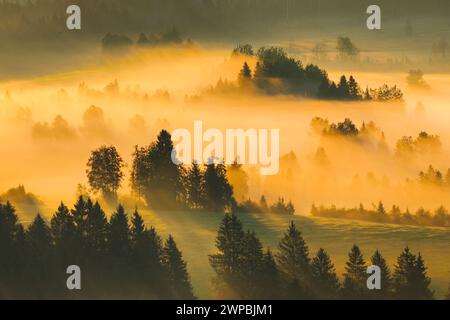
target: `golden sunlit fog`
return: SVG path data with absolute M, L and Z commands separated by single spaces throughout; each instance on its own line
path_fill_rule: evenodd
M 317 101 L 286 96 L 265 96 L 250 93 L 230 95 L 212 93 L 209 89 L 219 81 L 235 81 L 244 60 L 254 69 L 255 59 L 230 55 L 230 50 L 194 47 L 141 49 L 119 58 L 105 57 L 102 63 L 71 71 L 23 80 L 5 81 L 0 86 L 3 96 L 0 102 L 2 159 L 0 189 L 3 193 L 22 184 L 42 201 L 42 211 L 50 215 L 60 200 L 70 203 L 75 198 L 79 184 L 87 188 L 85 170 L 90 151 L 104 144 L 115 145 L 129 167 L 134 146 L 150 144 L 161 129 L 186 128 L 193 131 L 193 120 L 202 120 L 205 128 L 280 128 L 281 158 L 278 176 L 260 176 L 258 170 L 248 166 L 244 167 L 249 177 L 249 196 L 256 201 L 263 194 L 272 201 L 281 196 L 293 201 L 298 214 L 308 214 L 312 204 L 354 207 L 361 203 L 368 207 L 383 200 L 387 209 L 394 205 L 414 211 L 421 207 L 433 210 L 441 205 L 450 206 L 447 188 L 419 183 L 419 174 L 431 165 L 445 175 L 448 169 L 450 130 L 448 123 L 450 115 L 448 108 L 450 80 L 446 74 L 431 74 L 424 76 L 433 91 L 427 92 L 412 90 L 406 84 L 406 73 L 344 72 L 354 76 L 362 88 L 374 87 L 383 83 L 396 84 L 406 93 L 404 105 L 372 102 Z M 310 124 L 316 116 L 335 124 L 349 117 L 359 129 L 364 123 L 369 128 L 366 139 L 356 141 L 343 137 L 333 137 L 322 134 Z M 404 136 L 411 136 L 414 140 L 422 131 L 439 136 L 441 146 L 431 150 L 426 149 L 401 156 L 396 151 L 396 142 Z M 130 200 L 128 171 L 119 194 Z M 330 78 L 337 81 L 343 72 L 330 72 Z M 36 212 L 25 212 L 31 218 Z

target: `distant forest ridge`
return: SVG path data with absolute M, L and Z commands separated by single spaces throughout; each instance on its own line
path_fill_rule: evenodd
M 182 1 L 170 0 L 131 0 L 127 1 L 115 0 L 80 0 L 76 2 L 82 9 L 84 30 L 89 33 L 119 32 L 135 32 L 144 28 L 154 31 L 174 26 L 199 34 L 211 34 L 218 31 L 222 35 L 231 34 L 238 35 L 244 31 L 256 33 L 270 24 L 278 25 L 287 21 L 292 23 L 310 21 L 319 19 L 325 23 L 329 20 L 343 18 L 341 23 L 352 25 L 358 23 L 357 17 L 366 17 L 366 8 L 374 2 L 366 0 L 324 0 L 320 1 L 310 0 L 246 0 L 186 0 Z M 65 29 L 66 9 L 73 2 L 66 0 L 61 1 L 49 0 L 28 0 L 18 1 L 0 0 L 1 32 L 12 31 L 27 33 L 46 33 Z M 412 17 L 422 18 L 427 17 L 447 17 L 447 13 L 450 9 L 450 2 L 443 0 L 417 1 L 399 0 L 395 1 L 379 0 L 375 2 L 382 8 L 383 16 L 388 20 L 399 19 L 403 22 Z M 347 18 L 355 16 L 354 20 Z

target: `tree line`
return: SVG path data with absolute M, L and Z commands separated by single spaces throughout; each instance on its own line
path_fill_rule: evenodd
M 415 254 L 407 247 L 399 254 L 392 272 L 380 251 L 376 250 L 367 263 L 358 245 L 354 245 L 349 252 L 342 281 L 338 277 L 329 254 L 321 247 L 312 257 L 309 248 L 297 226 L 292 221 L 278 245 L 277 252 L 273 253 L 270 249 L 265 250 L 261 242 L 253 231 L 245 231 L 242 224 L 235 214 L 226 214 L 220 224 L 216 239 L 217 252 L 209 256 L 211 267 L 216 271 L 212 283 L 219 298 L 232 299 L 434 299 L 434 293 L 429 287 L 431 280 L 427 274 L 427 269 L 423 258 L 420 253 Z M 368 290 L 366 282 L 368 277 L 367 270 L 368 264 L 379 266 L 381 273 L 381 290 Z
M 233 51 L 233 55 L 249 56 L 258 58 L 253 73 L 246 61 L 238 75 L 238 85 L 240 89 L 245 89 L 252 88 L 270 95 L 282 94 L 295 95 L 323 99 L 355 101 L 369 101 L 373 100 L 383 102 L 403 102 L 403 94 L 399 88 L 395 85 L 391 87 L 385 84 L 376 89 L 367 88 L 364 92 L 353 76 L 349 76 L 348 81 L 345 75 L 342 75 L 338 83 L 330 80 L 326 71 L 313 64 L 303 65 L 301 61 L 288 56 L 284 49 L 279 47 L 262 47 L 255 53 L 251 45 L 248 44 L 244 45 L 238 45 Z
M 390 211 L 386 210 L 383 203 L 379 202 L 373 209 L 366 209 L 361 203 L 359 207 L 351 208 L 337 208 L 333 205 L 329 207 L 312 205 L 311 214 L 314 216 L 321 217 L 345 219 L 359 220 L 383 223 L 387 223 L 407 225 L 435 226 L 440 227 L 450 227 L 450 214 L 446 208 L 442 206 L 438 208 L 432 213 L 428 210 L 421 208 L 417 210 L 415 214 L 412 214 L 407 208 L 403 213 L 399 206 L 393 205 Z
M 130 219 L 120 204 L 108 220 L 98 202 L 80 197 L 71 210 L 61 203 L 48 224 L 39 213 L 27 228 L 20 223 L 14 207 L 8 202 L 4 204 L 0 203 L 0 299 L 117 299 L 195 299 L 183 256 L 172 236 L 163 241 L 153 227 L 147 228 L 140 213 L 136 209 Z M 82 282 L 82 290 L 69 291 L 66 286 L 66 268 L 70 265 L 77 265 L 81 268 Z
M 168 31 L 159 33 L 149 33 L 148 35 L 142 32 L 140 33 L 136 42 L 135 42 L 129 37 L 125 35 L 118 34 L 114 34 L 109 32 L 102 38 L 101 42 L 102 48 L 106 51 L 114 51 L 120 49 L 125 49 L 129 48 L 134 44 L 140 47 L 156 46 L 171 45 L 182 44 L 183 40 L 180 33 L 176 28 L 173 28 Z M 186 42 L 187 44 L 191 44 L 192 42 L 189 38 Z

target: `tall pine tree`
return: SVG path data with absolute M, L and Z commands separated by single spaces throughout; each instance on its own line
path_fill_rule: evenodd
M 348 260 L 346 264 L 342 292 L 343 298 L 348 299 L 363 299 L 367 297 L 367 268 L 362 254 L 358 246 L 354 245 L 351 250 L 348 256 Z
M 183 260 L 182 255 L 177 246 L 171 234 L 166 241 L 163 250 L 163 264 L 168 274 L 169 282 L 170 286 L 172 290 L 172 294 L 173 298 L 178 299 L 193 299 L 195 298 L 186 265 L 186 262 Z
M 385 260 L 378 249 L 377 249 L 371 258 L 371 264 L 379 267 L 381 272 L 381 289 L 372 290 L 371 294 L 377 299 L 389 299 L 392 294 L 392 278 L 390 270 Z
M 308 294 L 311 284 L 311 273 L 310 266 L 309 249 L 300 232 L 295 225 L 292 221 L 279 244 L 276 259 L 279 270 L 292 282 L 293 289 L 297 286 L 300 288 L 296 292 L 304 291 L 305 298 L 309 298 Z
M 314 286 L 314 290 L 316 294 L 316 298 L 323 299 L 337 299 L 340 286 L 339 281 L 336 274 L 334 266 L 328 254 L 324 249 L 320 248 L 315 256 L 312 260 L 311 265 L 311 270 Z

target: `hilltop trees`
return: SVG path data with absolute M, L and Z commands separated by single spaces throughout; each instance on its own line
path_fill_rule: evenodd
M 131 176 L 131 184 L 134 192 L 140 196 L 144 197 L 148 205 L 154 208 L 173 209 L 181 206 L 183 197 L 182 174 L 182 169 L 181 165 L 174 163 L 171 158 L 173 147 L 171 136 L 166 130 L 162 130 L 157 137 L 157 141 L 151 144 L 147 147 L 139 148 L 137 146 L 133 155 L 133 160 Z
M 211 211 L 218 212 L 222 212 L 226 210 L 232 211 L 236 204 L 233 195 L 233 189 L 231 185 L 230 185 L 226 176 L 226 167 L 221 163 L 217 163 L 217 164 L 212 161 L 206 165 L 204 176 L 204 187 L 206 198 L 204 208 Z
M 261 47 L 257 52 L 256 56 L 258 60 L 252 73 L 246 61 L 238 75 L 238 86 L 221 82 L 217 84 L 217 89 L 228 91 L 238 88 L 247 88 L 252 85 L 260 92 L 271 95 L 284 94 L 315 98 L 336 100 L 359 101 L 403 102 L 403 94 L 397 86 L 389 86 L 385 84 L 376 89 L 366 88 L 365 93 L 352 75 L 347 79 L 345 75 L 341 76 L 337 84 L 330 80 L 326 71 L 313 64 L 303 65 L 301 61 L 289 56 L 283 48 L 277 47 Z M 356 57 L 359 52 L 349 39 L 341 37 L 338 41 L 339 56 L 344 59 Z M 239 46 L 234 49 L 233 54 L 253 56 L 253 48 Z
M 117 190 L 119 189 L 123 176 L 122 169 L 124 165 L 122 159 L 114 146 L 101 146 L 101 147 L 91 152 L 91 155 L 86 166 L 88 167 L 86 171 L 89 184 L 94 191 L 101 191 L 106 201 L 113 203 L 117 200 Z

